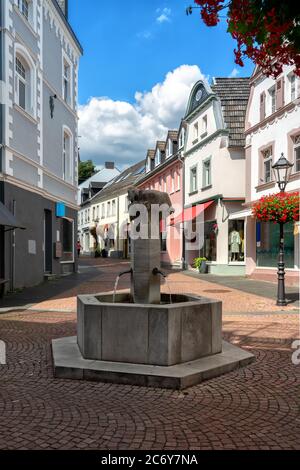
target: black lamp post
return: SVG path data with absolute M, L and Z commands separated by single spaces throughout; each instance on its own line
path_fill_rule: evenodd
M 287 304 L 285 293 L 285 274 L 284 251 L 284 226 L 283 222 L 280 222 L 280 239 L 279 246 L 278 269 L 278 280 L 277 303 L 278 306 L 286 306 Z M 276 181 L 278 185 L 281 192 L 284 193 L 290 176 L 293 165 L 285 158 L 283 152 L 278 161 L 272 166 Z

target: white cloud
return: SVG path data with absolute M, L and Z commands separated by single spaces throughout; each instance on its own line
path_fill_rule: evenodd
M 165 138 L 168 130 L 179 127 L 180 121 L 184 114 L 191 89 L 195 82 L 204 77 L 198 66 L 182 65 L 173 71 L 169 72 L 162 83 L 158 83 L 149 92 L 136 92 L 134 103 L 113 100 L 108 97 L 94 97 L 85 105 L 79 106 L 79 117 L 80 153 L 82 161 L 91 157 L 97 165 L 107 160 L 115 161 L 120 167 L 126 166 L 143 159 L 146 155 L 147 149 L 155 146 L 156 140 Z
M 170 22 L 171 20 L 171 9 L 169 8 L 164 8 L 161 10 L 162 9 L 157 9 L 156 11 L 159 15 L 156 19 L 157 22 L 159 23 Z
M 229 75 L 228 78 L 235 78 L 239 75 L 240 71 L 236 68 L 233 68 L 233 69 Z

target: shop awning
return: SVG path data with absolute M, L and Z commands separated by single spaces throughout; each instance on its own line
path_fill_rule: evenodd
M 252 213 L 251 209 L 246 209 L 241 211 L 240 211 L 230 214 L 229 219 L 229 220 L 233 220 L 242 219 L 248 217 L 252 215 Z
M 18 223 L 16 217 L 5 207 L 3 203 L 0 202 L 0 226 L 4 226 L 9 228 L 12 229 L 20 229 L 24 230 L 25 228 Z
M 170 221 L 170 225 L 173 226 L 184 222 L 188 222 L 196 218 L 209 207 L 215 202 L 215 200 L 211 200 L 201 204 L 184 209 L 178 216 L 177 216 Z

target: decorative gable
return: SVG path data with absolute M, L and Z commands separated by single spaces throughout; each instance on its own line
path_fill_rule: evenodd
M 212 93 L 212 91 L 210 87 L 202 81 L 198 81 L 193 88 L 190 97 L 187 109 L 185 118 L 186 118 L 196 110 Z
M 68 17 L 68 0 L 57 0 L 57 4 L 58 3 L 66 18 Z

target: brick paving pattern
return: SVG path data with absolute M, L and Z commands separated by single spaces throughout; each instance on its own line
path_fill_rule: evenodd
M 0 367 L 0 449 L 163 449 L 167 450 L 200 449 L 300 449 L 300 366 L 293 365 L 291 360 L 293 339 L 300 338 L 298 316 L 294 314 L 265 314 L 261 311 L 258 315 L 233 313 L 224 315 L 224 338 L 256 354 L 256 362 L 249 366 L 191 388 L 183 392 L 149 388 L 53 379 L 50 343 L 52 339 L 76 334 L 76 317 L 75 313 L 49 312 L 35 312 L 27 310 L 0 315 L 0 339 L 7 343 L 7 365 Z M 93 285 L 91 290 L 110 290 L 110 279 L 115 277 L 116 264 L 110 267 L 108 263 Z M 191 282 L 188 278 L 188 287 L 196 289 L 197 280 Z M 171 274 L 179 281 L 176 288 L 180 288 L 180 274 Z M 209 285 L 210 289 L 220 290 L 220 286 Z M 248 304 L 246 298 L 243 311 L 247 311 Z M 75 295 L 71 291 L 62 298 Z M 237 311 L 232 309 L 233 305 L 228 306 L 231 312 Z M 206 288 L 201 282 L 199 289 Z

